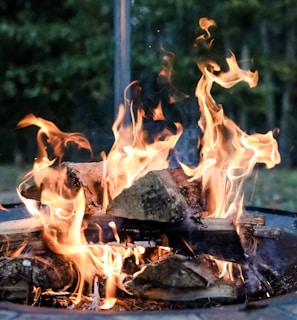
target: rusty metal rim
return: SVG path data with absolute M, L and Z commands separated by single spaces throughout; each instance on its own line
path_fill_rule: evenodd
M 65 320 L 89 320 L 112 319 L 116 320 L 137 319 L 141 316 L 145 320 L 156 319 L 157 317 L 162 320 L 169 319 L 181 319 L 185 317 L 188 319 L 193 319 L 213 320 L 225 318 L 232 318 L 241 320 L 264 319 L 296 319 L 297 313 L 297 293 L 296 292 L 285 295 L 251 303 L 225 306 L 207 309 L 198 309 L 171 311 L 133 312 L 123 312 L 117 313 L 105 311 L 98 312 L 84 311 L 74 311 L 41 307 L 40 308 L 13 304 L 6 302 L 0 302 L 0 315 L 2 320 L 10 320 L 14 319 L 23 320 L 23 319 L 54 320 L 58 319 Z

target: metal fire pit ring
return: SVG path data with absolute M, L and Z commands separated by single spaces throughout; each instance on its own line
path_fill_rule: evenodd
M 115 313 L 106 311 L 98 313 L 87 311 L 72 311 L 42 307 L 40 308 L 35 308 L 27 306 L 16 305 L 6 302 L 0 303 L 0 320 L 26 320 L 30 319 L 43 320 L 102 320 L 106 319 L 111 320 L 128 320 L 133 319 L 152 320 L 157 318 L 161 320 L 178 320 L 182 319 L 195 320 L 220 320 L 225 319 L 248 320 L 264 319 L 277 320 L 295 320 L 297 317 L 297 293 L 292 293 L 286 295 L 255 302 L 251 304 L 242 304 L 225 306 L 208 309 L 198 309 L 171 311 L 131 312 Z
M 218 307 L 201 309 L 191 309 L 168 311 L 118 312 L 104 311 L 96 312 L 75 310 L 75 311 L 42 307 L 33 307 L 15 304 L 8 302 L 0 302 L 0 319 L 5 320 L 26 320 L 30 319 L 47 320 L 56 320 L 57 318 L 63 320 L 89 320 L 112 319 L 116 320 L 133 319 L 138 319 L 140 316 L 143 320 L 156 319 L 183 319 L 196 320 L 237 319 L 241 320 L 264 319 L 297 319 L 297 244 L 297 213 L 261 208 L 248 207 L 244 210 L 248 213 L 255 213 L 265 215 L 266 225 L 275 226 L 281 228 L 281 234 L 279 240 L 267 239 L 272 245 L 265 246 L 258 244 L 258 255 L 266 262 L 271 263 L 273 268 L 281 268 L 284 266 L 292 271 L 294 268 L 294 275 L 291 275 L 294 285 L 290 292 L 286 294 L 270 298 L 242 304 L 223 305 Z M 9 216 L 10 219 L 21 219 L 27 216 L 25 211 L 12 209 L 11 212 L 15 211 L 15 214 Z M 3 221 L 5 216 L 7 221 L 7 213 L 0 211 L 0 221 Z M 12 205 L 11 208 L 19 207 Z M 277 244 L 281 243 L 278 248 L 277 246 Z

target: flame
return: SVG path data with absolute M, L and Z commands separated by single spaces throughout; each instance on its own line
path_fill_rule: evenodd
M 76 133 L 65 133 L 61 131 L 52 123 L 30 114 L 18 123 L 19 128 L 31 125 L 35 125 L 40 128 L 37 134 L 38 152 L 32 170 L 26 175 L 17 190 L 18 194 L 31 214 L 39 217 L 43 223 L 43 237 L 52 251 L 63 256 L 74 264 L 78 279 L 77 286 L 73 294 L 73 302 L 78 303 L 82 298 L 86 282 L 91 289 L 95 275 L 99 275 L 106 280 L 106 296 L 101 308 L 110 308 L 115 302 L 115 286 L 121 287 L 123 291 L 121 269 L 124 258 L 132 254 L 138 256 L 143 252 L 143 248 L 116 247 L 103 244 L 91 245 L 87 243 L 83 231 L 83 218 L 85 211 L 85 196 L 82 188 L 77 193 L 67 187 L 67 172 L 62 170 L 58 172 L 51 167 L 57 160 L 62 161 L 65 147 L 70 143 L 76 143 L 79 148 L 91 149 L 89 142 L 83 135 Z M 23 197 L 22 192 L 31 178 L 41 190 L 40 203 L 34 200 Z M 54 159 L 49 159 L 48 145 L 52 148 Z M 114 225 L 110 225 L 114 231 L 116 239 L 120 241 Z
M 201 141 L 201 159 L 199 165 L 193 169 L 182 165 L 186 174 L 193 180 L 202 179 L 204 191 L 208 191 L 210 195 L 208 201 L 208 214 L 215 217 L 228 217 L 236 221 L 238 220 L 242 211 L 243 199 L 242 185 L 246 177 L 250 175 L 256 163 L 261 163 L 265 164 L 267 168 L 271 168 L 280 162 L 280 156 L 278 150 L 277 143 L 273 136 L 272 130 L 265 134 L 255 134 L 249 135 L 241 130 L 233 121 L 225 116 L 223 110 L 222 106 L 217 104 L 211 95 L 211 89 L 214 83 L 218 84 L 225 88 L 230 88 L 238 83 L 242 81 L 246 82 L 251 88 L 257 85 L 258 79 L 258 73 L 241 69 L 237 63 L 235 56 L 232 52 L 230 57 L 226 59 L 229 69 L 227 72 L 223 72 L 218 64 L 214 61 L 205 61 L 197 63 L 202 75 L 197 85 L 196 90 L 201 116 L 199 124 L 203 132 L 203 137 Z M 199 20 L 201 29 L 205 30 L 207 34 L 197 38 L 196 43 L 210 39 L 210 33 L 208 28 L 215 25 L 215 21 L 204 18 Z M 211 45 L 212 39 L 209 44 Z
M 280 163 L 280 155 L 278 151 L 277 141 L 273 138 L 272 130 L 265 134 L 256 134 L 249 135 L 241 130 L 232 120 L 225 116 L 222 106 L 217 104 L 211 95 L 211 90 L 214 83 L 226 88 L 230 88 L 242 81 L 246 82 L 250 88 L 256 87 L 259 73 L 241 69 L 236 60 L 235 56 L 231 51 L 231 56 L 225 60 L 229 68 L 227 72 L 223 72 L 218 64 L 213 60 L 199 61 L 198 66 L 202 75 L 197 85 L 195 93 L 198 100 L 201 115 L 199 125 L 203 131 L 203 137 L 201 141 L 200 164 L 194 169 L 181 164 L 186 174 L 193 180 L 201 179 L 204 192 L 208 192 L 208 215 L 216 217 L 231 218 L 236 225 L 242 212 L 244 195 L 242 189 L 244 181 L 251 173 L 256 163 L 265 164 L 266 168 L 271 168 Z M 196 39 L 196 46 L 201 42 L 206 47 L 210 49 L 213 42 L 209 31 L 210 27 L 216 26 L 215 21 L 203 18 L 199 20 L 200 28 L 207 32 Z M 241 274 L 241 266 L 229 262 L 214 260 L 220 272 L 219 277 L 228 277 L 233 282 L 233 271 L 236 267 Z
M 46 159 L 48 159 L 48 151 L 47 149 L 50 145 L 53 149 L 53 154 L 61 161 L 64 155 L 65 148 L 71 143 L 75 143 L 79 149 L 85 149 L 91 151 L 92 150 L 88 140 L 80 133 L 66 133 L 59 130 L 56 125 L 49 121 L 43 119 L 32 114 L 28 114 L 18 123 L 17 127 L 22 128 L 33 125 L 39 127 L 39 130 L 37 134 L 38 151 L 37 156 L 33 165 L 37 165 L 41 163 Z M 44 137 L 46 137 L 46 142 L 43 141 Z
M 7 212 L 10 211 L 6 208 L 0 203 L 0 210 L 7 211 Z
M 168 168 L 168 157 L 171 150 L 173 149 L 182 133 L 182 127 L 180 123 L 175 123 L 178 131 L 174 134 L 166 128 L 150 145 L 147 141 L 147 134 L 143 129 L 143 125 L 144 111 L 141 109 L 137 111 L 136 119 L 133 114 L 133 105 L 131 102 L 130 109 L 132 125 L 125 125 L 126 106 L 120 104 L 118 115 L 113 125 L 112 129 L 115 137 L 115 141 L 108 155 L 102 154 L 105 164 L 105 176 L 103 180 L 104 186 L 104 194 L 103 211 L 105 211 L 109 201 L 118 195 L 124 188 L 128 188 L 138 179 L 150 171 Z M 158 110 L 159 116 L 162 112 Z
M 88 244 L 83 231 L 83 218 L 85 210 L 85 197 L 82 189 L 75 193 L 67 187 L 67 170 L 57 172 L 52 167 L 63 159 L 64 151 L 70 143 L 74 143 L 79 147 L 91 151 L 91 146 L 85 137 L 78 133 L 64 133 L 52 123 L 30 114 L 18 123 L 19 128 L 34 125 L 39 127 L 37 135 L 38 152 L 32 170 L 24 178 L 18 189 L 18 193 L 30 212 L 40 218 L 44 226 L 43 235 L 49 246 L 55 253 L 61 254 L 74 264 L 78 279 L 77 285 L 72 297 L 74 302 L 78 304 L 84 293 L 86 283 L 90 289 L 97 276 L 106 279 L 106 296 L 99 308 L 106 309 L 111 308 L 116 301 L 116 287 L 123 289 L 123 280 L 125 276 L 122 271 L 123 262 L 125 258 L 133 254 L 138 262 L 145 249 L 140 246 L 121 245 L 115 226 L 111 224 L 117 244 L 111 245 L 102 243 Z M 233 121 L 225 116 L 221 105 L 217 104 L 211 95 L 211 90 L 214 83 L 227 89 L 244 80 L 251 88 L 257 85 L 258 73 L 240 68 L 233 53 L 230 57 L 225 59 L 230 69 L 224 73 L 215 61 L 199 61 L 198 66 L 202 75 L 197 85 L 196 90 L 201 116 L 198 125 L 203 129 L 203 137 L 201 141 L 201 161 L 195 169 L 180 163 L 190 180 L 202 180 L 204 191 L 209 194 L 207 211 L 209 215 L 216 217 L 227 217 L 236 222 L 242 212 L 243 198 L 242 185 L 246 177 L 250 175 L 256 163 L 263 163 L 270 169 L 281 161 L 277 148 L 277 143 L 271 131 L 265 134 L 255 134 L 249 135 L 241 130 Z M 124 188 L 128 188 L 138 179 L 150 171 L 169 168 L 168 158 L 182 133 L 181 123 L 175 123 L 176 133 L 165 130 L 151 142 L 143 128 L 143 119 L 145 115 L 142 109 L 135 110 L 133 103 L 126 98 L 125 104 L 119 106 L 118 114 L 112 128 L 115 141 L 108 155 L 102 153 L 104 165 L 104 177 L 102 181 L 104 191 L 102 209 L 105 210 L 110 200 L 117 196 Z M 206 33 L 196 38 L 196 46 L 202 41 L 204 46 L 210 48 L 213 40 L 208 29 L 216 24 L 213 20 L 202 18 L 199 25 Z M 42 192 L 40 202 L 24 198 L 21 193 L 32 178 Z M 164 58 L 165 64 L 159 76 L 166 80 L 171 80 L 172 75 L 171 60 L 173 55 L 168 53 Z M 232 264 L 217 263 L 220 268 L 222 277 L 229 268 L 230 279 L 232 279 Z M 164 119 L 161 102 L 154 113 L 154 119 Z M 171 91 L 169 101 L 176 101 L 176 91 Z M 158 253 L 171 252 L 170 248 L 160 248 Z M 102 228 L 98 225 L 100 240 Z M 56 182 L 51 183 L 49 177 Z

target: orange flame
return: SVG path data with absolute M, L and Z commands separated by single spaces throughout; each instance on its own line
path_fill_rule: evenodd
M 214 82 L 225 88 L 229 88 L 235 85 L 241 81 L 245 81 L 251 88 L 257 85 L 258 77 L 258 73 L 240 69 L 237 63 L 235 56 L 231 52 L 231 57 L 226 59 L 229 69 L 227 72 L 222 72 L 217 62 L 211 61 L 201 62 L 198 66 L 202 73 L 200 80 L 196 88 L 196 95 L 198 99 L 201 115 L 199 124 L 203 131 L 202 145 L 201 150 L 201 159 L 199 165 L 193 169 L 182 165 L 187 175 L 193 180 L 202 178 L 203 188 L 211 193 L 208 202 L 208 210 L 209 214 L 215 217 L 228 217 L 236 221 L 239 217 L 242 210 L 243 199 L 242 186 L 244 179 L 250 175 L 256 163 L 264 163 L 267 168 L 271 168 L 280 162 L 280 156 L 278 150 L 277 143 L 271 131 L 265 134 L 255 134 L 249 135 L 245 133 L 230 119 L 225 116 L 221 105 L 217 105 L 210 92 Z M 214 25 L 214 21 L 204 18 L 201 22 L 201 28 L 207 31 L 207 37 L 198 37 L 198 41 L 208 39 L 210 35 L 208 28 Z
M 173 149 L 182 133 L 182 125 L 176 122 L 177 131 L 175 135 L 168 130 L 164 130 L 161 135 L 157 137 L 153 143 L 147 144 L 146 134 L 143 130 L 142 124 L 144 115 L 143 110 L 138 110 L 137 115 L 137 120 L 133 117 L 132 104 L 130 105 L 132 120 L 132 125 L 125 125 L 126 106 L 120 105 L 117 119 L 114 123 L 112 129 L 114 133 L 115 141 L 107 157 L 103 154 L 106 168 L 104 182 L 104 195 L 103 211 L 105 211 L 110 198 L 112 199 L 118 195 L 124 188 L 128 188 L 138 179 L 150 171 L 168 168 L 168 157 L 171 150 Z
M 75 265 L 75 269 L 77 273 L 78 279 L 77 287 L 73 294 L 73 299 L 74 303 L 78 303 L 82 297 L 85 284 L 88 283 L 91 289 L 94 277 L 98 274 L 107 279 L 105 300 L 101 308 L 110 308 L 115 302 L 115 285 L 121 287 L 121 280 L 120 282 L 122 263 L 123 259 L 132 254 L 139 255 L 138 251 L 142 253 L 142 249 L 121 247 L 115 248 L 105 244 L 89 245 L 86 240 L 83 231 L 82 224 L 85 211 L 85 198 L 83 189 L 75 193 L 67 187 L 67 177 L 66 172 L 56 171 L 50 167 L 55 163 L 56 159 L 50 160 L 47 150 L 48 145 L 52 146 L 54 155 L 61 161 L 64 149 L 70 142 L 76 143 L 79 148 L 83 148 L 91 150 L 90 145 L 86 138 L 82 135 L 77 133 L 65 133 L 61 131 L 52 123 L 43 119 L 35 117 L 34 115 L 29 115 L 19 122 L 18 127 L 23 127 L 31 125 L 37 125 L 40 129 L 37 134 L 38 148 L 38 153 L 32 170 L 25 176 L 23 181 L 19 186 L 17 190 L 20 197 L 23 201 L 30 213 L 39 217 L 43 223 L 44 228 L 43 233 L 44 238 L 53 252 L 61 254 Z M 26 183 L 33 177 L 36 185 L 42 189 L 40 204 L 36 201 L 22 196 L 22 191 Z M 47 177 L 51 178 L 50 183 Z
M 87 243 L 82 226 L 85 207 L 85 199 L 83 190 L 73 193 L 67 186 L 66 172 L 57 174 L 51 167 L 57 160 L 62 161 L 64 150 L 70 142 L 76 143 L 79 148 L 91 150 L 90 144 L 84 136 L 78 133 L 63 133 L 52 123 L 30 114 L 17 124 L 20 128 L 32 125 L 39 127 L 37 135 L 38 151 L 32 171 L 27 174 L 18 189 L 18 193 L 31 213 L 40 217 L 44 225 L 44 236 L 49 246 L 54 252 L 62 254 L 74 264 L 77 272 L 78 282 L 73 298 L 75 303 L 80 302 L 86 282 L 91 289 L 94 278 L 99 275 L 106 279 L 106 298 L 100 308 L 111 308 L 116 301 L 115 292 L 116 286 L 124 290 L 122 269 L 123 259 L 132 254 L 138 259 L 143 252 L 143 247 L 115 245 L 111 246 L 101 243 L 93 245 Z M 277 148 L 277 143 L 272 133 L 248 135 L 229 119 L 225 116 L 221 105 L 216 104 L 210 93 L 214 82 L 225 88 L 229 88 L 244 80 L 250 87 L 254 87 L 258 80 L 258 73 L 240 69 L 233 54 L 226 60 L 230 69 L 226 72 L 222 71 L 217 63 L 213 61 L 200 62 L 198 66 L 202 73 L 196 89 L 201 115 L 199 124 L 203 131 L 200 164 L 195 168 L 190 168 L 181 163 L 182 167 L 191 180 L 202 179 L 204 190 L 209 192 L 208 213 L 216 217 L 229 217 L 236 221 L 241 213 L 243 201 L 242 185 L 245 178 L 250 175 L 256 163 L 263 163 L 270 169 L 281 161 Z M 175 123 L 177 130 L 176 135 L 166 129 L 150 144 L 142 127 L 144 114 L 141 109 L 134 113 L 133 102 L 128 102 L 120 107 L 113 128 L 115 142 L 108 155 L 102 154 L 105 166 L 103 184 L 104 190 L 103 211 L 107 206 L 109 201 L 119 194 L 123 189 L 129 187 L 138 179 L 150 171 L 168 168 L 168 157 L 182 133 L 182 124 Z M 22 188 L 33 177 L 38 188 L 42 186 L 41 206 L 35 201 L 22 197 Z M 214 26 L 215 21 L 202 18 L 199 25 L 207 33 L 197 38 L 196 43 L 202 42 L 210 48 L 212 42 L 209 27 Z M 171 66 L 167 64 L 160 75 L 171 79 L 172 71 Z M 155 119 L 163 118 L 161 104 L 156 111 Z M 221 275 L 229 268 L 231 273 L 230 265 L 222 264 Z M 51 186 L 47 180 L 48 176 L 55 177 L 55 183 Z M 131 124 L 127 124 L 127 111 L 131 113 Z M 121 241 L 115 229 L 111 224 L 117 242 Z M 53 159 L 49 156 L 48 147 L 52 148 Z

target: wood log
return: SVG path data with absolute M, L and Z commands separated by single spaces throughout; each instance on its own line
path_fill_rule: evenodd
M 76 274 L 71 263 L 67 261 L 61 256 L 47 252 L 46 257 L 37 256 L 37 255 L 32 256 L 31 254 L 23 255 L 16 257 L 0 257 L 0 290 L 6 290 L 9 286 L 13 287 L 13 284 L 19 283 L 20 281 L 24 281 L 31 286 L 39 287 L 43 290 L 50 288 L 56 290 L 71 286 L 76 278 Z
M 209 287 L 201 289 L 202 288 L 185 288 L 187 289 L 179 288 L 151 288 L 142 292 L 139 295 L 147 299 L 171 301 L 196 301 L 202 299 L 212 299 L 228 301 L 229 303 L 237 299 L 236 285 L 233 283 L 218 283 Z
M 102 229 L 102 236 L 104 243 L 114 239 L 113 231 L 109 226 L 109 221 L 114 221 L 118 234 L 122 242 L 152 241 L 157 245 L 167 246 L 179 251 L 186 255 L 193 255 L 205 253 L 212 255 L 220 259 L 240 263 L 244 262 L 245 258 L 239 237 L 231 220 L 227 219 L 209 218 L 203 218 L 199 224 L 192 219 L 186 219 L 177 223 L 172 223 L 149 221 L 145 221 L 115 217 L 94 215 L 87 218 L 89 226 L 85 229 L 86 238 L 90 241 L 94 243 L 99 241 L 98 229 L 96 225 L 100 225 Z
M 155 243 L 157 245 L 169 246 L 175 250 L 179 250 L 186 255 L 193 255 L 203 253 L 207 253 L 224 260 L 242 263 L 245 259 L 239 237 L 231 220 L 227 219 L 209 218 L 202 218 L 199 223 L 192 219 L 188 218 L 177 223 L 171 223 L 151 221 L 145 221 L 115 217 L 104 215 L 89 215 L 84 218 L 87 226 L 84 231 L 88 242 L 95 243 L 100 242 L 99 236 L 98 225 L 100 225 L 102 232 L 102 241 L 107 243 L 115 240 L 114 233 L 109 223 L 114 222 L 122 243 L 144 241 Z M 27 239 L 28 246 L 41 253 L 45 245 L 41 240 L 38 230 L 42 230 L 43 226 L 39 218 L 32 218 L 2 222 L 0 224 L 0 242 L 10 244 L 10 252 L 15 251 L 22 246 L 25 239 Z M 11 208 L 9 214 L 14 215 L 14 211 L 25 210 L 22 208 Z
M 138 179 L 132 186 L 124 190 L 115 198 L 111 200 L 107 208 L 107 214 L 119 217 L 149 221 L 170 222 L 176 222 L 184 219 L 186 215 L 187 204 L 183 196 L 178 191 L 175 183 L 168 172 L 164 170 L 160 171 L 151 171 L 143 177 Z
M 202 186 L 200 181 L 194 181 L 190 182 L 188 177 L 181 168 L 169 168 L 171 169 L 158 170 L 148 174 L 142 178 L 140 182 L 137 183 L 137 187 L 130 192 L 128 190 L 128 196 L 133 194 L 137 188 L 136 197 L 143 193 L 143 198 L 149 198 L 154 196 L 158 198 L 154 193 L 159 191 L 159 188 L 164 187 L 168 194 L 169 198 L 165 200 L 176 198 L 177 201 L 183 205 L 184 199 L 187 204 L 187 208 L 196 213 L 202 213 L 205 205 L 205 199 L 202 192 Z M 78 163 L 66 162 L 61 165 L 62 168 L 67 167 L 67 171 L 70 178 L 74 185 L 83 187 L 88 206 L 86 209 L 87 213 L 98 213 L 98 208 L 100 208 L 102 201 L 102 190 L 101 183 L 103 178 L 104 162 L 82 163 Z M 138 219 L 138 216 L 133 216 L 133 212 L 130 212 L 130 218 Z M 158 201 L 159 205 L 164 205 L 163 201 Z M 113 210 L 109 207 L 110 214 Z M 148 213 L 146 217 L 150 217 Z M 145 203 L 144 206 L 149 204 Z M 132 199 L 134 203 L 136 201 Z
M 176 211 L 179 207 L 184 209 L 188 208 L 191 212 L 202 213 L 204 209 L 205 203 L 201 187 L 201 182 L 197 181 L 189 182 L 187 177 L 181 168 L 170 169 L 160 170 L 148 174 L 129 191 L 124 190 L 124 195 L 118 199 L 113 201 L 109 208 L 109 213 L 113 215 L 115 209 L 122 209 L 117 207 L 124 203 L 127 207 L 127 201 L 121 200 L 128 196 L 131 201 L 131 208 L 127 208 L 128 213 L 121 211 L 125 217 L 129 214 L 130 218 L 139 219 L 137 216 L 139 210 L 145 211 L 147 209 L 146 218 L 154 218 L 158 217 L 157 211 L 163 209 L 170 211 Z M 46 185 L 49 188 L 55 188 L 57 179 L 66 171 L 66 176 L 65 185 L 75 194 L 79 188 L 83 188 L 86 200 L 86 214 L 92 214 L 100 212 L 103 198 L 102 182 L 104 169 L 104 162 L 90 162 L 82 163 L 64 162 L 56 168 L 51 170 L 50 174 L 39 172 L 41 182 L 39 187 L 34 185 L 22 191 L 24 197 L 33 199 L 40 201 L 41 192 Z M 158 195 L 158 191 L 165 191 L 164 195 Z M 166 216 L 164 213 L 161 217 L 164 221 Z M 173 203 L 176 199 L 177 203 L 174 208 Z M 174 220 L 177 214 L 172 213 Z M 131 195 L 136 196 L 135 201 Z M 144 199 L 144 204 L 140 203 Z M 172 219 L 170 215 L 167 219 Z M 182 214 L 178 213 L 178 217 Z
M 275 239 L 279 238 L 281 232 L 279 228 L 278 227 L 266 226 L 260 226 L 258 225 L 253 227 L 253 235 L 257 238 L 268 238 Z
M 42 230 L 43 226 L 41 219 L 38 217 L 31 217 L 33 218 L 28 218 L 16 220 L 10 220 L 2 222 L 0 222 L 0 235 L 18 234 L 21 233 L 25 234 L 26 233 L 31 233 Z M 15 211 L 19 209 L 10 209 L 10 213 Z
M 261 225 L 265 225 L 265 216 L 260 214 L 256 214 L 244 213 L 240 216 L 239 223 L 239 225 L 244 226 L 250 226 Z
M 226 283 L 215 277 L 215 272 L 211 263 L 205 257 L 201 257 L 197 260 L 191 261 L 186 257 L 179 255 L 174 255 L 156 264 L 147 265 L 130 280 L 125 283 L 126 289 L 136 295 L 148 298 L 179 301 L 192 301 L 203 298 L 230 298 L 234 299 L 237 297 L 234 283 Z
M 50 168 L 50 173 L 48 168 L 38 171 L 38 178 L 40 186 L 33 185 L 21 192 L 23 197 L 40 201 L 42 191 L 46 188 L 52 190 L 57 189 L 57 181 L 65 174 L 64 184 L 67 190 L 71 191 L 73 196 L 75 196 L 79 189 L 83 187 L 86 201 L 86 207 L 85 214 L 92 214 L 101 210 L 103 191 L 101 186 L 101 182 L 103 178 L 103 162 L 95 162 L 81 163 L 65 162 L 54 168 Z M 65 194 L 65 198 L 70 195 Z
M 2 301 L 6 301 L 22 303 L 27 305 L 29 301 L 30 294 L 32 291 L 32 285 L 27 282 L 23 280 L 10 284 L 5 286 L 5 285 L 0 287 L 0 300 Z

